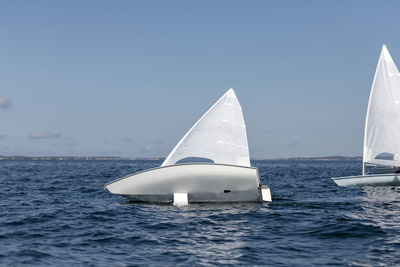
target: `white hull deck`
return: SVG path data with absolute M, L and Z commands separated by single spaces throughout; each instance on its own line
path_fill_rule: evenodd
M 130 175 L 114 181 L 104 186 L 109 192 L 127 197 L 133 202 L 174 203 L 174 196 L 186 194 L 188 203 L 215 202 L 262 202 L 266 194 L 270 196 L 269 188 L 265 186 L 261 187 L 258 170 L 257 168 L 218 164 L 186 164 L 166 166 L 147 170 Z
M 388 174 L 378 174 L 364 175 L 356 176 L 340 177 L 332 178 L 332 179 L 337 185 L 342 186 L 396 186 L 400 186 L 400 173 L 392 173 Z

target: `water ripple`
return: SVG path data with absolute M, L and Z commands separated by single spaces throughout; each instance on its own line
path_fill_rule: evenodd
M 262 182 L 271 186 L 273 203 L 199 204 L 178 207 L 166 205 L 133 204 L 120 197 L 109 194 L 103 188 L 104 184 L 116 178 L 144 169 L 157 166 L 161 162 L 147 161 L 2 161 L 0 167 L 1 196 L 0 209 L 0 265 L 55 266 L 88 265 L 102 266 L 153 265 L 157 266 L 174 265 L 233 265 L 310 266 L 333 265 L 346 266 L 367 266 L 400 265 L 398 257 L 400 250 L 400 197 L 400 188 L 389 187 L 371 188 L 338 188 L 329 177 L 360 174 L 361 162 L 323 162 L 257 161 L 253 164 L 258 167 Z

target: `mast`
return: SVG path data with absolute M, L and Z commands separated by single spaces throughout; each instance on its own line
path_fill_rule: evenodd
M 365 163 L 363 160 L 362 167 L 362 174 L 364 177 L 365 173 Z

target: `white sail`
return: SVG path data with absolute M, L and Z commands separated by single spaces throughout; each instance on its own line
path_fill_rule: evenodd
M 400 166 L 400 74 L 391 57 L 385 45 L 383 45 L 371 90 L 366 119 L 364 140 L 363 161 L 367 163 L 387 165 L 390 166 Z
M 220 164 L 227 164 L 243 166 L 250 166 L 250 162 L 248 145 L 246 132 L 246 128 L 241 108 L 233 89 L 229 89 L 194 125 L 178 143 L 165 160 L 161 166 L 165 166 L 188 162 L 203 161 L 212 162 Z

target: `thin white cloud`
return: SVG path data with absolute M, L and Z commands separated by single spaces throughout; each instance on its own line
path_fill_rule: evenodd
M 2 97 L 4 98 L 0 98 L 0 108 L 4 110 L 11 107 L 12 105 L 10 99 L 6 97 Z
M 61 138 L 63 134 L 59 133 L 41 132 L 34 132 L 29 135 L 29 139 L 54 139 Z

